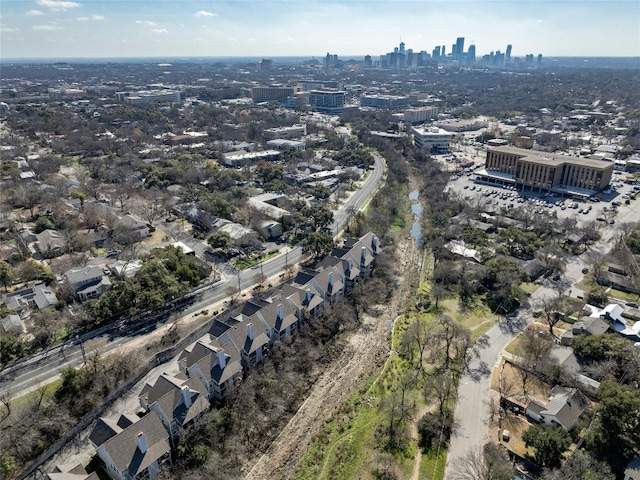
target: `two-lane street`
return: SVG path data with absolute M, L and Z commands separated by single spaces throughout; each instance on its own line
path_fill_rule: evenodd
M 181 311 L 181 319 L 226 302 L 231 293 L 247 292 L 262 282 L 275 284 L 283 280 L 288 266 L 299 264 L 305 255 L 300 247 L 291 248 L 287 246 L 282 249 L 280 254 L 245 270 L 227 271 L 220 281 L 195 290 L 196 298 L 187 308 Z M 84 361 L 80 342 L 68 341 L 63 345 L 57 346 L 0 370 L 0 393 L 8 392 L 15 397 L 37 386 L 51 382 L 65 367 L 81 365 Z M 362 184 L 334 214 L 333 234 L 337 236 L 353 213 L 364 207 L 384 177 L 385 163 L 382 157 L 374 153 L 375 163 L 367 178 Z M 104 354 L 121 347 L 125 347 L 130 342 L 139 340 L 142 335 L 151 334 L 158 324 L 152 323 L 152 329 L 147 324 L 139 330 L 115 333 L 111 329 L 98 335 L 88 334 L 82 337 L 86 354 L 97 351 Z M 176 232 L 177 236 L 201 255 L 207 246 L 184 232 Z

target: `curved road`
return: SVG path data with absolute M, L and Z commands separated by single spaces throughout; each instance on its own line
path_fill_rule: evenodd
M 50 382 L 66 367 L 80 365 L 84 361 L 81 347 L 77 342 L 69 341 L 64 344 L 57 346 L 16 363 L 0 370 L 0 395 L 9 392 L 10 396 L 16 397 L 31 388 Z M 292 249 L 285 247 L 283 253 L 251 268 L 239 271 L 233 275 L 228 275 L 226 280 L 198 289 L 195 301 L 181 313 L 186 316 L 220 303 L 228 297 L 230 289 L 246 291 L 259 283 L 263 279 L 278 278 L 288 265 L 299 264 L 304 255 L 300 246 Z M 334 214 L 335 224 L 332 228 L 332 232 L 336 237 L 355 211 L 364 207 L 377 188 L 384 175 L 385 165 L 384 159 L 374 152 L 374 168 L 358 190 L 351 194 L 345 203 Z M 83 336 L 85 350 L 87 354 L 96 350 L 105 353 L 138 339 L 149 331 L 150 327 L 146 326 L 139 331 L 123 333 L 121 337 L 115 337 L 113 331 L 99 334 L 95 332 Z
M 451 438 L 444 480 L 451 479 L 454 472 L 452 465 L 456 460 L 475 448 L 481 447 L 485 442 L 488 431 L 488 402 L 492 370 L 498 363 L 502 351 L 533 319 L 528 310 L 522 309 L 517 317 L 512 319 L 502 318 L 499 323 L 488 331 L 489 347 L 480 351 L 478 358 L 471 361 L 469 367 L 461 376 L 454 418 L 456 429 Z M 536 300 L 557 295 L 558 283 L 565 293 L 571 292 L 572 298 L 583 293 L 573 285 L 583 279 L 582 268 L 592 266 L 584 260 L 593 252 L 603 256 L 609 249 L 619 229 L 604 225 L 601 231 L 602 239 L 591 246 L 584 255 L 569 258 L 562 278 L 557 283 L 547 278 L 530 299 L 530 304 L 535 305 Z M 634 210 L 622 208 L 618 216 L 618 223 L 637 219 Z

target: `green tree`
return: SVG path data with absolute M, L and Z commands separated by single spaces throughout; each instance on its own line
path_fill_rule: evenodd
M 14 274 L 13 267 L 7 262 L 3 260 L 0 260 L 0 282 L 7 292 L 9 286 L 11 285 L 14 279 Z
M 561 427 L 557 425 L 548 426 L 543 424 L 537 424 L 530 427 L 523 433 L 522 438 L 527 447 L 535 448 L 534 461 L 539 465 L 546 468 L 554 468 L 559 466 L 562 461 L 564 452 L 568 449 L 572 441 L 568 432 Z
M 326 205 L 315 204 L 302 208 L 302 214 L 307 220 L 312 227 L 314 231 L 319 231 L 329 226 L 334 221 L 333 213 Z
M 233 241 L 229 233 L 225 231 L 219 231 L 210 235 L 207 240 L 209 244 L 212 248 L 218 248 L 225 249 L 229 248 L 233 246 Z
M 39 216 L 35 223 L 34 230 L 32 231 L 36 234 L 38 234 L 48 229 L 54 229 L 55 227 L 53 223 L 47 216 L 43 215 Z
M 328 199 L 331 194 L 331 192 L 329 188 L 323 185 L 316 185 L 310 190 L 310 194 L 314 196 L 317 199 Z
M 599 396 L 600 404 L 588 444 L 597 454 L 599 458 L 604 459 L 617 474 L 622 474 L 628 462 L 640 449 L 640 390 L 632 386 L 622 385 L 608 381 L 602 381 L 599 390 Z
M 302 242 L 303 252 L 310 252 L 317 258 L 321 258 L 329 254 L 334 247 L 335 246 L 333 238 L 329 235 L 322 233 L 311 232 Z

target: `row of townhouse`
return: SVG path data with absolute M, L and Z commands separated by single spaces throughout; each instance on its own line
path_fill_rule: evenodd
M 192 426 L 197 427 L 202 416 L 209 408 L 211 401 L 222 400 L 241 382 L 245 371 L 262 362 L 272 343 L 295 334 L 301 322 L 311 321 L 319 315 L 326 304 L 340 301 L 346 292 L 371 273 L 380 250 L 377 237 L 371 232 L 358 239 L 348 239 L 313 269 L 300 272 L 292 282 L 284 285 L 277 294 L 267 298 L 250 300 L 226 318 L 215 320 L 208 332 L 178 356 L 179 372 L 161 374 L 154 383 L 146 383 L 139 395 L 139 401 L 146 414 L 140 418 L 123 415 L 117 420 L 99 419 L 90 437 L 109 477 L 115 480 L 155 478 L 162 463 L 171 462 L 171 451 L 185 429 Z

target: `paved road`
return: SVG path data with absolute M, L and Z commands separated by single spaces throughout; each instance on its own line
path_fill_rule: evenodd
M 300 247 L 284 247 L 279 255 L 248 269 L 232 272 L 228 270 L 222 281 L 198 289 L 195 301 L 180 313 L 185 316 L 207 309 L 226 300 L 231 291 L 247 291 L 263 281 L 275 283 L 281 279 L 288 266 L 299 264 L 305 255 Z M 9 391 L 13 397 L 31 388 L 52 381 L 65 367 L 83 364 L 83 357 L 80 345 L 72 342 L 68 342 L 63 345 L 54 347 L 43 353 L 37 354 L 19 363 L 0 370 L 0 394 Z M 336 222 L 332 230 L 336 236 L 354 212 L 364 207 L 384 176 L 385 164 L 384 159 L 375 153 L 375 167 L 367 179 L 334 214 Z M 128 333 L 121 337 L 114 336 L 112 331 L 88 339 L 91 335 L 85 335 L 85 351 L 89 353 L 97 349 L 103 354 L 137 339 L 155 329 L 158 325 L 153 323 L 151 327 L 146 326 L 138 332 Z M 207 246 L 182 231 L 178 238 L 202 254 Z
M 488 426 L 488 403 L 492 369 L 497 365 L 502 350 L 533 320 L 529 311 L 523 310 L 515 320 L 503 319 L 495 326 L 487 332 L 489 339 L 489 347 L 481 351 L 478 359 L 471 361 L 468 369 L 461 377 L 454 417 L 457 428 L 451 439 L 445 473 L 445 480 L 450 479 L 454 473 L 453 464 L 455 460 L 475 448 L 480 447 L 484 444 Z M 588 249 L 586 253 L 580 256 L 570 258 L 564 273 L 558 282 L 547 278 L 529 300 L 533 306 L 537 300 L 554 296 L 561 290 L 574 297 L 583 293 L 573 285 L 583 279 L 582 268 L 590 266 L 587 257 L 593 253 L 601 255 L 607 252 L 611 247 L 611 243 L 618 233 L 617 228 L 607 227 L 602 230 L 602 239 Z M 628 221 L 634 218 L 635 212 L 623 208 L 619 215 L 619 220 Z

